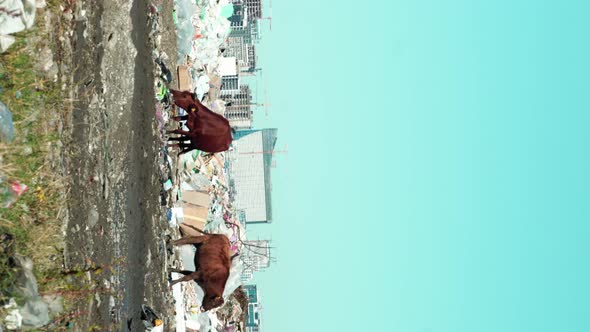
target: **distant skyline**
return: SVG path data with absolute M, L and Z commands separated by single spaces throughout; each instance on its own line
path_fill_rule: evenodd
M 381 1 L 348 5 L 338 1 L 296 1 L 273 1 L 272 33 L 265 22 L 258 54 L 272 107 L 267 118 L 262 109 L 255 115 L 255 128 L 278 127 L 277 149 L 288 144 L 288 157 L 278 156 L 273 175 L 273 224 L 249 227 L 249 238 L 272 239 L 277 262 L 255 277 L 262 301 L 262 332 L 337 331 L 458 332 L 589 331 L 590 272 L 585 261 L 590 235 L 589 172 L 590 102 L 587 97 L 590 53 L 587 42 L 589 2 L 563 2 L 533 1 Z

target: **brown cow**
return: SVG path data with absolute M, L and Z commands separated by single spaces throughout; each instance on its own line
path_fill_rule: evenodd
M 184 274 L 185 276 L 177 280 L 171 282 L 170 287 L 179 282 L 193 280 L 204 290 L 204 296 L 202 304 L 202 310 L 207 311 L 220 306 L 224 304 L 223 294 L 230 272 L 231 261 L 230 252 L 230 242 L 226 235 L 219 234 L 210 234 L 194 228 L 205 235 L 199 236 L 186 236 L 171 243 L 174 245 L 193 244 L 198 247 L 195 257 L 196 272 L 175 269 L 171 269 L 172 272 Z
M 168 131 L 168 134 L 174 133 L 181 135 L 178 137 L 171 137 L 168 141 L 178 141 L 178 143 L 171 145 L 181 148 L 180 155 L 194 149 L 198 149 L 205 152 L 214 153 L 228 150 L 232 140 L 232 131 L 228 120 L 221 115 L 213 112 L 205 106 L 191 93 L 187 91 L 179 91 L 171 89 L 175 104 L 187 111 L 188 115 L 173 117 L 172 119 L 177 121 L 186 120 L 186 125 L 190 131 L 184 131 L 179 129 Z M 190 140 L 189 144 L 184 142 Z

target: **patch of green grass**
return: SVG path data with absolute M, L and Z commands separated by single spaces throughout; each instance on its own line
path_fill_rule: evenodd
M 2 158 L 0 165 L 0 174 L 25 184 L 30 188 L 9 208 L 0 210 L 0 233 L 11 233 L 14 237 L 14 247 L 16 252 L 32 258 L 37 276 L 40 281 L 40 288 L 49 287 L 59 287 L 59 280 L 47 284 L 41 281 L 55 275 L 55 269 L 60 267 L 59 259 L 63 245 L 60 211 L 65 205 L 63 199 L 64 186 L 60 178 L 49 168 L 48 153 L 51 148 L 60 138 L 55 125 L 66 109 L 63 96 L 59 82 L 52 82 L 35 70 L 40 48 L 49 44 L 51 40 L 43 26 L 42 16 L 40 15 L 34 28 L 15 35 L 16 41 L 5 54 L 0 54 L 0 99 L 12 113 L 15 130 L 14 142 L 8 143 L 0 143 L 0 154 Z M 7 254 L 0 252 L 0 301 L 16 296 L 14 292 L 15 272 L 8 264 Z

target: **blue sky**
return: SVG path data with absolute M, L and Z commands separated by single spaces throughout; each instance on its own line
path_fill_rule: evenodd
M 258 52 L 263 75 L 259 88 L 266 82 L 270 106 L 268 118 L 262 110 L 256 116 L 256 127 L 279 127 L 278 149 L 288 145 L 288 156 L 277 156 L 277 167 L 273 172 L 274 224 L 249 228 L 250 237 L 272 238 L 277 263 L 256 277 L 263 300 L 263 330 L 270 332 L 356 331 L 445 332 L 590 331 L 589 272 L 587 261 L 590 216 L 588 152 L 590 109 L 588 80 L 590 76 L 587 15 L 590 5 L 582 1 L 372 1 L 353 5 L 340 1 L 274 1 L 272 5 L 273 31 L 266 30 Z

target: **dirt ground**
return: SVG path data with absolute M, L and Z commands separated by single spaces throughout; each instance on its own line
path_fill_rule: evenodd
M 70 14 L 72 32 L 65 35 L 61 74 L 70 79 L 73 111 L 70 118 L 65 120 L 71 138 L 64 148 L 66 172 L 70 180 L 68 195 L 68 221 L 66 233 L 65 270 L 84 272 L 74 282 L 88 289 L 87 295 L 75 303 L 79 316 L 74 326 L 74 331 L 144 331 L 143 324 L 139 317 L 142 304 L 147 304 L 162 316 L 167 330 L 171 330 L 172 304 L 171 293 L 167 287 L 165 237 L 169 232 L 164 209 L 160 202 L 161 180 L 159 175 L 160 149 L 163 144 L 155 124 L 154 65 L 152 58 L 153 44 L 148 37 L 151 27 L 148 21 L 149 1 L 81 0 Z M 165 51 L 169 58 L 166 62 L 172 70 L 176 63 L 176 41 L 172 16 L 173 0 L 160 0 L 152 2 L 160 9 L 161 44 L 159 48 Z

